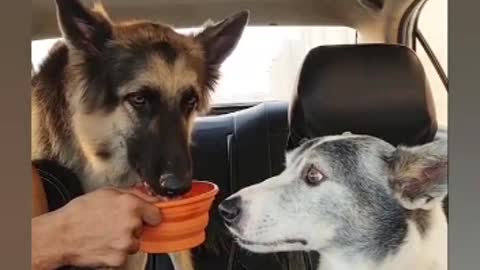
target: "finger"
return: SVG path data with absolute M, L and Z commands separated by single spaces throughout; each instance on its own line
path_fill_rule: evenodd
M 141 236 L 143 232 L 143 226 L 140 226 L 136 228 L 133 231 L 133 235 L 136 239 L 140 239 Z
M 109 257 L 105 258 L 105 265 L 108 266 L 108 269 L 112 268 L 115 269 L 121 269 L 120 267 L 124 266 L 125 265 L 127 261 L 128 253 L 124 252 L 119 253 L 111 254 Z
M 161 221 L 161 214 L 159 209 L 153 205 L 148 203 L 142 203 L 139 208 L 140 214 L 142 218 L 143 222 L 151 226 L 155 226 L 159 224 Z
M 128 250 L 128 253 L 131 254 L 137 253 L 140 247 L 140 240 L 136 238 L 133 238 L 132 242 Z
M 98 189 L 91 193 L 106 192 L 117 192 L 119 191 L 118 188 L 111 186 L 105 186 L 107 187 L 102 187 Z
M 140 189 L 134 188 L 130 189 L 123 191 L 126 192 L 136 196 L 137 197 L 147 202 L 153 203 L 159 201 L 159 200 L 157 197 L 153 196 L 151 196 L 143 192 Z

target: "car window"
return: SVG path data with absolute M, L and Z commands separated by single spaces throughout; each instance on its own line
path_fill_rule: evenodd
M 221 67 L 221 77 L 212 98 L 214 104 L 257 102 L 269 100 L 290 100 L 295 86 L 297 76 L 303 60 L 310 49 L 319 45 L 336 44 L 351 44 L 356 42 L 356 30 L 344 27 L 302 26 L 253 26 L 247 28 L 237 47 L 232 54 Z M 55 43 L 56 39 L 32 41 L 32 62 L 36 70 L 46 56 L 50 47 Z M 197 32 L 199 28 L 190 28 L 186 29 L 178 29 L 179 32 L 188 33 Z
M 439 62 L 442 68 L 448 76 L 448 4 L 448 0 L 430 0 L 432 1 L 427 1 L 420 15 L 417 27 L 421 32 L 425 38 Z M 425 68 L 430 84 L 433 93 L 439 126 L 445 128 L 448 126 L 448 95 L 445 87 L 441 79 L 434 66 L 430 60 L 425 50 L 417 40 L 416 45 L 417 53 Z
M 52 38 L 54 39 L 33 40 L 31 44 L 31 58 L 34 71 L 38 70 L 39 66 L 43 61 L 47 55 L 50 49 L 58 39 L 56 38 Z

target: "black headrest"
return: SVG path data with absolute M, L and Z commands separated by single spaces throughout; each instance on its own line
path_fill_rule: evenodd
M 416 145 L 432 141 L 437 130 L 437 125 L 433 100 L 427 79 L 423 68 L 415 53 L 407 47 L 398 45 L 376 44 L 359 45 L 321 46 L 311 50 L 305 58 L 299 78 L 297 92 L 290 109 L 290 136 L 287 149 L 291 149 L 299 145 L 302 139 L 337 134 L 347 131 L 358 134 L 367 134 L 381 138 L 395 145 Z

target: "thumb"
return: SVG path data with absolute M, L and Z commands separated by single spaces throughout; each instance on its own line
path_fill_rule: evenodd
M 161 214 L 159 208 L 158 208 L 153 205 L 149 203 L 144 202 L 140 205 L 139 209 L 143 222 L 151 226 L 156 226 L 160 224 L 161 220 Z
M 155 197 L 156 196 L 151 196 L 147 194 L 140 189 L 136 188 L 133 188 L 126 191 L 127 192 L 147 202 L 152 203 L 159 201 L 159 198 Z

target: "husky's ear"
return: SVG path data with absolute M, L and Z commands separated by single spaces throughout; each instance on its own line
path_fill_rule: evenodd
M 218 67 L 229 56 L 236 46 L 242 35 L 244 29 L 248 22 L 249 16 L 249 11 L 241 11 L 217 23 L 207 26 L 203 31 L 196 35 L 196 39 L 202 43 L 206 51 L 206 55 L 208 63 L 211 67 Z
M 80 50 L 84 51 L 88 54 L 97 54 L 101 52 L 107 40 L 109 40 L 112 36 L 112 25 L 108 16 L 100 3 L 96 1 L 95 8 L 91 10 L 85 7 L 77 0 L 56 0 L 57 10 L 57 16 L 62 34 L 68 44 Z
M 448 170 L 448 162 L 447 139 L 440 139 L 422 146 L 412 147 L 400 147 L 396 149 L 389 160 L 390 170 L 390 184 L 396 197 L 405 208 L 410 209 L 423 209 L 427 210 L 438 204 L 440 204 L 447 194 Z

